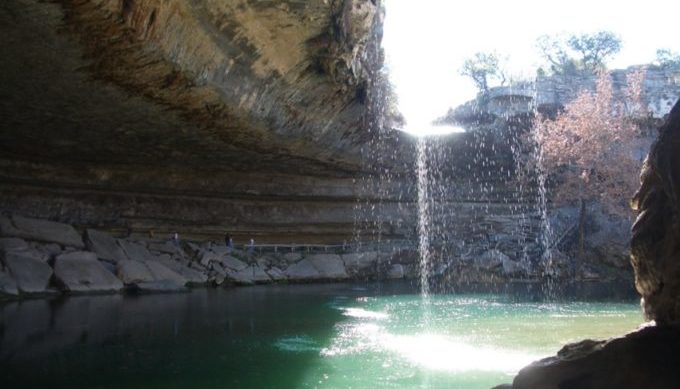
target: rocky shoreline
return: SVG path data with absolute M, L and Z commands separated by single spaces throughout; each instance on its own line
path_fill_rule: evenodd
M 300 247 L 265 251 L 227 248 L 224 243 L 167 240 L 150 238 L 118 237 L 98 229 L 85 228 L 80 232 L 72 225 L 13 214 L 0 216 L 0 298 L 5 299 L 64 294 L 137 293 L 182 292 L 191 287 L 224 287 L 279 283 L 310 283 L 402 279 L 419 279 L 419 253 L 411 248 L 394 245 L 386 245 L 376 248 L 323 250 Z M 452 259 L 434 264 L 430 278 L 447 287 L 455 287 L 464 283 L 499 284 L 515 282 L 541 282 L 544 274 L 534 266 L 513 260 L 498 249 L 492 249 L 475 257 Z M 562 271 L 560 277 L 582 281 L 608 281 L 610 277 L 602 273 L 575 274 L 571 271 Z M 568 266 L 569 261 L 565 258 L 560 265 Z
M 173 240 L 117 238 L 106 232 L 94 229 L 85 229 L 82 234 L 69 224 L 12 215 L 0 217 L 0 296 L 6 298 L 60 294 L 139 292 L 180 292 L 190 287 L 211 286 L 215 287 L 277 283 L 298 283 L 377 279 L 398 279 L 415 275 L 415 269 L 411 256 L 395 255 L 373 251 L 354 253 L 313 253 L 288 250 L 284 253 L 250 253 L 211 242 L 171 241 Z

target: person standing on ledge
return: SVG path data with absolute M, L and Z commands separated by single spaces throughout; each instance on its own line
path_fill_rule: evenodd
M 179 236 L 178 232 L 174 232 L 172 239 L 174 245 L 178 247 L 180 246 Z
M 249 256 L 252 256 L 254 252 L 254 248 L 255 242 L 253 238 L 251 238 L 249 243 L 247 252 Z
M 233 240 L 229 234 L 225 234 L 225 246 L 227 247 L 229 254 L 233 249 Z

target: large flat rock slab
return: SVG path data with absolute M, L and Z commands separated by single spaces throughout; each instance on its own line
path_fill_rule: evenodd
M 54 271 L 55 277 L 65 289 L 70 292 L 117 292 L 123 289 L 123 284 L 115 275 L 105 268 L 101 262 L 97 260 L 97 254 L 89 252 L 73 252 L 57 256 L 55 260 Z
M 308 260 L 320 274 L 321 278 L 335 280 L 349 279 L 344 263 L 339 255 L 333 254 L 319 254 L 307 257 Z
M 125 260 L 117 263 L 116 270 L 118 278 L 126 285 L 143 283 L 144 282 L 151 282 L 155 281 L 154 276 L 146 264 L 141 261 Z
M 118 244 L 116 239 L 110 235 L 104 232 L 92 229 L 88 229 L 86 232 L 86 242 L 88 249 L 96 253 L 99 259 L 113 263 L 117 263 L 128 258 L 122 248 Z
M 119 246 L 121 247 L 126 256 L 128 260 L 142 261 L 146 261 L 155 259 L 155 256 L 150 253 L 146 246 L 140 243 L 122 239 L 117 240 Z
M 18 290 L 24 293 L 42 293 L 46 292 L 53 273 L 52 268 L 45 262 L 30 256 L 25 255 L 21 252 L 8 252 L 3 255 L 3 262 L 8 272 L 16 283 Z
M 303 259 L 298 262 L 289 266 L 284 272 L 285 276 L 292 281 L 309 281 L 321 279 L 322 277 L 321 275 L 314 265 L 307 259 Z
M 155 281 L 169 280 L 181 285 L 184 286 L 187 284 L 187 279 L 180 274 L 172 270 L 160 263 L 155 261 L 146 261 L 145 263 L 148 268 L 153 276 Z
M 158 258 L 156 261 L 184 277 L 188 285 L 202 285 L 206 284 L 208 280 L 208 276 L 200 271 L 195 269 L 190 268 L 179 262 L 175 260 L 162 258 Z
M 3 219 L 0 223 L 0 234 L 10 237 L 17 237 L 37 241 L 51 243 L 56 243 L 65 246 L 81 249 L 85 247 L 82 239 L 79 233 L 70 225 L 46 220 L 29 218 L 14 215 L 9 218 L 1 217 Z

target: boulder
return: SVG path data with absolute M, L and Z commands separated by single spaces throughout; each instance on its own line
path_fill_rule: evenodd
M 404 278 L 405 274 L 404 266 L 401 264 L 395 264 L 391 265 L 387 272 L 386 277 L 389 279 L 400 279 Z
M 265 272 L 261 266 L 257 265 L 251 265 L 252 273 L 252 278 L 255 283 L 268 283 L 272 281 L 269 275 Z
M 532 389 L 537 388 L 548 389 L 571 388 L 587 389 L 608 388 L 680 388 L 680 371 L 677 364 L 677 351 L 680 347 L 680 326 L 659 327 L 651 326 L 629 334 L 624 337 L 603 341 L 585 340 L 578 343 L 566 345 L 554 356 L 537 361 L 522 369 L 513 381 L 512 389 Z
M 10 252 L 20 253 L 25 256 L 33 258 L 40 261 L 47 262 L 50 258 L 50 254 L 39 245 L 40 249 L 36 248 L 35 245 L 29 243 L 19 238 L 0 238 L 0 258 Z
M 226 256 L 222 258 L 221 257 L 220 263 L 224 268 L 229 269 L 233 271 L 240 271 L 245 269 L 249 266 L 244 262 L 231 256 Z
M 346 254 L 342 255 L 342 259 L 345 265 L 347 272 L 351 274 L 364 274 L 368 273 L 374 269 L 378 258 L 378 252 L 365 252 L 361 253 Z
M 153 260 L 155 257 L 150 253 L 146 247 L 140 243 L 121 239 L 116 240 L 128 259 L 131 260 L 140 261 L 144 261 Z
M 502 261 L 502 265 L 503 273 L 507 276 L 519 276 L 527 274 L 528 267 L 526 264 L 519 261 L 514 261 L 509 258 L 504 258 Z
M 180 274 L 172 270 L 160 263 L 155 261 L 146 261 L 145 263 L 149 269 L 155 281 L 171 280 L 172 281 L 183 286 L 187 285 L 187 279 Z
M 302 254 L 298 252 L 288 252 L 290 253 L 283 254 L 282 257 L 284 261 L 290 264 L 296 263 L 302 259 Z
M 321 278 L 337 280 L 345 279 L 349 278 L 345 268 L 345 266 L 340 256 L 335 254 L 318 254 L 307 257 L 307 259 L 319 273 Z
M 11 251 L 21 251 L 29 249 L 28 243 L 22 239 L 18 238 L 0 238 L 0 253 Z
M 85 247 L 82 239 L 80 235 L 73 227 L 67 224 L 38 219 L 28 218 L 16 215 L 9 219 L 5 218 L 0 224 L 0 233 L 5 236 L 16 237 L 43 242 L 53 243 L 57 243 L 64 246 L 69 246 L 81 249 Z
M 55 258 L 54 273 L 55 277 L 64 288 L 66 290 L 72 292 L 119 292 L 123 287 L 122 282 L 114 275 L 103 266 L 101 262 L 97 260 L 97 254 L 90 252 L 71 252 L 73 253 L 61 254 Z
M 210 265 L 211 269 L 216 273 L 222 276 L 226 276 L 227 274 L 227 272 L 219 263 L 215 262 Z
M 46 292 L 51 277 L 53 273 L 52 269 L 48 264 L 41 260 L 26 255 L 22 252 L 13 252 L 11 251 L 4 254 L 3 258 L 3 262 L 7 270 L 16 283 L 19 290 L 24 293 L 39 293 Z
M 115 264 L 120 261 L 128 259 L 128 258 L 122 248 L 118 245 L 117 240 L 107 233 L 91 229 L 86 230 L 85 238 L 88 249 L 96 253 L 97 257 L 101 260 L 110 262 Z
M 239 285 L 254 285 L 252 269 L 249 267 L 238 272 L 229 270 L 227 272 L 227 278 L 233 282 Z
M 148 242 L 148 249 L 156 252 L 168 254 L 172 256 L 183 257 L 185 253 L 177 246 L 168 240 L 163 242 Z
M 155 281 L 153 274 L 143 261 L 128 260 L 118 261 L 116 265 L 118 278 L 126 285 L 143 283 L 144 282 L 151 282 Z
M 499 250 L 493 249 L 485 252 L 480 256 L 474 259 L 473 263 L 475 267 L 479 269 L 488 271 L 496 269 L 502 266 L 504 260 L 505 261 L 510 260 L 510 258 Z
M 211 247 L 211 251 L 218 256 L 222 257 L 223 256 L 231 255 L 233 248 L 230 248 L 224 245 L 214 245 Z
M 221 258 L 220 256 L 212 252 L 208 251 L 201 251 L 200 257 L 200 261 L 199 261 L 202 266 L 208 267 L 213 262 L 219 262 Z
M 208 276 L 201 272 L 190 268 L 175 260 L 162 258 L 159 257 L 156 261 L 160 263 L 170 269 L 183 276 L 186 280 L 188 284 L 195 285 L 200 285 L 205 284 L 208 280 Z
M 0 270 L 0 298 L 4 296 L 17 296 L 19 293 L 16 281 L 13 278 L 9 273 Z
M 296 263 L 289 266 L 284 272 L 287 278 L 293 281 L 303 281 L 316 280 L 322 278 L 320 273 L 312 263 L 307 259 L 303 259 Z
M 267 270 L 266 271 L 266 272 L 273 281 L 282 281 L 287 279 L 286 275 L 282 270 L 277 267 L 273 267 Z

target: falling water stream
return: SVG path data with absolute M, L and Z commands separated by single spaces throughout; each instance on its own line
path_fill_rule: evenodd
M 416 161 L 418 218 L 418 246 L 420 261 L 420 276 L 421 294 L 426 300 L 430 292 L 429 278 L 430 274 L 430 231 L 431 221 L 429 187 L 428 154 L 427 139 L 421 136 L 417 141 L 417 161 Z

